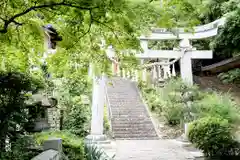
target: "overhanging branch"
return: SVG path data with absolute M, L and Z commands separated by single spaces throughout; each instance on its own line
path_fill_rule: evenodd
M 0 33 L 7 33 L 8 28 L 11 23 L 14 23 L 18 25 L 21 25 L 22 23 L 17 22 L 16 19 L 17 18 L 22 16 L 34 10 L 45 8 L 49 8 L 57 6 L 64 6 L 68 7 L 75 8 L 82 10 L 91 10 L 95 8 L 99 8 L 97 7 L 83 7 L 69 3 L 66 3 L 64 0 L 63 2 L 57 3 L 42 4 L 42 5 L 33 6 L 29 8 L 24 11 L 20 12 L 21 13 L 16 14 L 10 18 L 6 20 L 4 20 L 4 25 L 2 29 L 0 29 Z

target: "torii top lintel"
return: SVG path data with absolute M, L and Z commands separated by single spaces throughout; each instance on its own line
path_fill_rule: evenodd
M 217 35 L 218 29 L 218 27 L 224 25 L 226 18 L 224 17 L 208 24 L 195 27 L 193 27 L 193 31 L 191 32 L 186 32 L 184 28 L 178 28 L 174 30 L 177 34 L 177 35 L 165 28 L 158 28 L 152 29 L 152 34 L 148 36 L 142 36 L 138 39 L 143 40 L 162 40 L 181 39 L 201 39 L 211 37 Z

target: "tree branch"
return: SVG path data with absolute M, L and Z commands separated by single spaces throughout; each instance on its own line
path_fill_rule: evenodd
M 24 15 L 34 10 L 45 8 L 48 8 L 56 6 L 64 6 L 68 7 L 75 8 L 82 10 L 91 10 L 95 8 L 99 8 L 97 7 L 83 7 L 68 3 L 64 3 L 66 2 L 64 1 L 60 3 L 54 3 L 44 4 L 36 6 L 33 6 L 29 8 L 24 11 L 17 14 L 16 14 L 7 20 L 4 20 L 4 25 L 2 29 L 0 29 L 0 33 L 6 33 L 8 28 L 11 23 L 14 23 L 20 25 L 18 24 L 22 24 L 18 22 L 17 23 L 15 19 Z
M 22 24 L 24 23 L 20 23 L 14 20 L 12 22 L 18 26 L 24 25 Z
M 95 19 L 93 19 L 93 21 L 102 25 L 106 27 L 111 30 L 111 31 L 115 36 L 115 37 L 121 46 L 121 44 L 122 44 L 117 35 L 115 32 L 115 29 L 112 28 L 106 24 Z
M 87 35 L 89 33 L 90 33 L 92 27 L 93 17 L 91 9 L 90 11 L 89 9 L 90 21 L 87 31 L 82 34 L 79 38 L 80 39 Z M 74 42 L 76 43 L 73 43 L 73 45 L 71 45 L 71 47 L 66 48 L 69 49 L 71 48 L 79 42 L 79 41 Z

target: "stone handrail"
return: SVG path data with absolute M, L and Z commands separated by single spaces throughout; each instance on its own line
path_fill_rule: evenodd
M 109 82 L 105 82 L 108 84 L 106 84 L 104 89 L 105 99 L 105 104 L 107 105 L 108 113 L 108 118 L 111 123 L 112 116 L 112 113 L 110 105 L 110 103 L 107 92 L 107 85 L 111 85 L 107 83 Z M 110 131 L 112 131 L 112 125 L 113 124 L 109 123 L 110 127 Z

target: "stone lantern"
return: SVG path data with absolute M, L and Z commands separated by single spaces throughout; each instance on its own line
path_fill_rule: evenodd
M 57 100 L 54 98 L 49 98 L 46 96 L 42 94 L 34 94 L 28 102 L 27 101 L 28 107 L 28 113 L 29 117 L 27 127 L 26 125 L 26 130 L 30 132 L 39 132 L 50 129 L 50 125 L 48 121 L 48 108 L 52 108 L 56 106 L 57 104 Z

